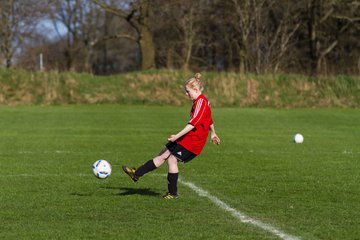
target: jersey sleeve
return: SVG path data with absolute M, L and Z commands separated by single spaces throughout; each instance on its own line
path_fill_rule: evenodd
M 204 113 L 206 109 L 207 105 L 205 100 L 203 99 L 199 99 L 196 104 L 194 110 L 194 111 L 189 122 L 190 125 L 196 126 L 201 120 L 204 115 Z

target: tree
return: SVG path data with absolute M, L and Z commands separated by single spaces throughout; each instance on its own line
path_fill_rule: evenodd
M 48 32 L 35 27 L 41 17 L 36 10 L 41 9 L 43 1 L 25 0 L 0 1 L 0 56 L 9 68 L 14 61 L 21 68 L 36 69 L 36 57 L 43 52 L 47 69 L 91 71 L 97 74 L 108 74 L 137 69 L 147 69 L 157 67 L 212 70 L 234 70 L 243 73 L 276 73 L 280 71 L 301 73 L 308 72 L 314 75 L 325 73 L 354 73 L 360 70 L 360 43 L 358 39 L 360 29 L 359 2 L 352 0 L 304 0 L 295 2 L 287 1 L 280 3 L 275 0 L 201 0 L 197 1 L 181 0 L 48 0 L 42 12 L 50 9 L 47 22 L 51 18 L 54 23 L 54 28 L 62 26 L 67 31 L 59 33 L 59 37 L 49 36 Z
M 166 53 L 167 65 L 172 67 L 176 66 L 186 70 L 188 69 L 193 56 L 193 52 L 196 45 L 200 44 L 200 37 L 202 26 L 201 22 L 204 7 L 201 3 L 201 1 L 181 0 L 173 0 L 169 1 L 157 1 L 156 4 L 163 7 L 154 10 L 154 13 L 159 19 L 164 19 L 153 27 L 155 39 L 157 40 L 157 53 L 161 52 L 166 47 Z M 167 32 L 167 35 L 162 34 Z
M 339 38 L 342 38 L 344 33 L 352 26 L 360 21 L 358 14 L 359 4 L 355 4 L 355 2 L 347 0 L 342 1 L 334 0 L 329 1 L 319 0 L 308 0 L 307 7 L 307 11 L 308 15 L 307 19 L 309 47 L 310 51 L 310 75 L 316 76 L 325 70 L 326 66 L 326 56 L 330 53 L 339 45 Z
M 150 27 L 150 21 L 152 12 L 152 8 L 151 1 L 147 0 L 142 0 L 134 1 L 129 4 L 125 4 L 124 6 L 118 5 L 111 5 L 106 3 L 99 0 L 91 0 L 98 5 L 104 10 L 121 18 L 127 21 L 131 27 L 135 30 L 136 34 L 134 37 L 131 33 L 119 33 L 109 36 L 105 36 L 97 41 L 103 41 L 111 39 L 127 38 L 133 40 L 139 45 L 141 62 L 141 69 L 145 70 L 146 69 L 155 68 L 155 46 L 154 46 L 152 29 Z
M 232 0 L 232 8 L 234 9 L 235 17 L 235 23 L 233 27 L 238 35 L 235 42 L 236 46 L 238 50 L 239 64 L 239 72 L 244 73 L 247 71 L 246 66 L 247 66 L 249 46 L 249 35 L 255 24 L 254 4 L 249 0 L 239 1 L 241 0 Z
M 95 10 L 95 4 L 85 0 L 53 0 L 52 10 L 49 15 L 53 22 L 54 26 L 58 33 L 58 38 L 62 39 L 66 42 L 66 46 L 64 50 L 64 54 L 66 61 L 67 70 L 73 70 L 77 67 L 77 70 L 91 71 L 91 60 L 93 52 L 93 46 L 92 42 L 99 36 L 98 28 L 101 23 L 102 16 Z M 59 32 L 59 25 L 63 25 L 66 29 L 66 33 L 62 36 Z M 81 62 L 77 60 L 81 58 Z
M 8 0 L 6 1 L 0 1 L 0 8 L 1 11 L 0 16 L 0 51 L 5 61 L 5 67 L 8 68 L 12 67 L 13 63 L 13 58 L 16 52 L 19 52 L 21 47 L 26 39 L 30 37 L 34 31 L 37 21 L 41 16 L 44 7 L 36 1 L 30 0 L 25 2 L 18 0 Z
M 265 72 L 275 73 L 279 71 L 281 65 L 286 63 L 290 58 L 284 55 L 288 52 L 289 46 L 293 45 L 294 37 L 301 24 L 300 17 L 300 6 L 295 3 L 291 3 L 287 1 L 279 5 L 276 0 L 271 0 L 267 2 L 267 10 L 264 17 L 268 20 L 263 23 L 264 27 L 262 31 L 261 42 L 263 49 L 262 59 L 263 61 L 263 68 Z

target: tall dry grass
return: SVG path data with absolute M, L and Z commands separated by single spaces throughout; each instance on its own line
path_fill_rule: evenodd
M 29 72 L 21 70 L 0 70 L 0 105 L 18 105 L 41 104 L 45 105 L 64 104 L 91 104 L 116 103 L 125 104 L 180 105 L 189 104 L 184 92 L 183 83 L 195 73 L 171 70 L 155 70 L 140 72 L 134 72 L 104 77 L 90 74 L 67 72 Z M 305 76 L 284 74 L 274 75 L 242 75 L 230 72 L 203 72 L 204 94 L 210 99 L 213 106 L 258 107 L 292 108 L 301 107 L 347 107 L 356 108 L 360 106 L 360 78 L 355 76 L 338 76 L 311 78 Z

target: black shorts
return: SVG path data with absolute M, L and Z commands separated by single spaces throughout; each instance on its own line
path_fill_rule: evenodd
M 186 149 L 181 145 L 176 143 L 177 142 L 171 142 L 169 141 L 165 146 L 171 153 L 173 155 L 181 162 L 186 163 L 188 162 L 197 156 L 197 155 L 191 152 Z

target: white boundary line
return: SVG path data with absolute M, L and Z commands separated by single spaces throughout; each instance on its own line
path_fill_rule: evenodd
M 295 236 L 290 235 L 270 225 L 254 219 L 241 212 L 225 203 L 215 196 L 212 195 L 208 192 L 197 186 L 193 183 L 179 179 L 178 181 L 182 184 L 188 187 L 197 193 L 199 196 L 208 198 L 212 202 L 217 206 L 225 211 L 229 213 L 234 217 L 244 223 L 250 224 L 268 232 L 284 240 L 300 240 L 300 238 Z M 18 177 L 51 176 L 63 176 L 67 174 L 62 175 L 58 174 L 36 174 L 38 175 L 23 173 L 21 174 L 15 174 L 5 175 L 8 177 Z M 92 174 L 77 174 L 80 177 L 89 176 Z M 168 176 L 165 174 L 150 174 L 153 176 Z M 76 175 L 71 174 L 75 177 Z
M 290 235 L 286 233 L 281 230 L 274 227 L 270 225 L 254 219 L 237 210 L 236 209 L 231 207 L 227 204 L 216 197 L 212 195 L 208 192 L 195 185 L 194 183 L 185 181 L 179 179 L 179 182 L 195 191 L 199 196 L 208 198 L 208 199 L 220 208 L 229 213 L 234 217 L 241 221 L 241 222 L 250 224 L 262 229 L 282 239 L 287 240 L 300 240 L 300 238 L 295 236 Z

